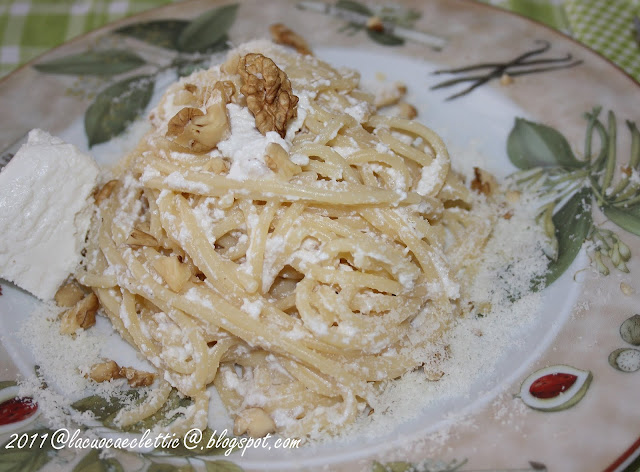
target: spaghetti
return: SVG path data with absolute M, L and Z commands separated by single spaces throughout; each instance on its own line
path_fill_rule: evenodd
M 159 410 L 172 388 L 193 399 L 192 407 L 170 427 L 176 434 L 207 426 L 208 388 L 213 384 L 229 412 L 240 419 L 249 410 L 261 409 L 275 430 L 293 437 L 321 431 L 336 432 L 367 408 L 367 398 L 381 385 L 419 367 L 436 379 L 443 335 L 460 313 L 462 296 L 473 275 L 473 261 L 491 233 L 491 218 L 475 210 L 472 197 L 459 176 L 450 171 L 449 156 L 441 138 L 418 122 L 376 114 L 371 96 L 360 90 L 357 73 L 338 70 L 313 57 L 300 55 L 265 42 L 253 42 L 234 50 L 223 65 L 194 74 L 172 85 L 151 115 L 152 129 L 120 166 L 117 187 L 99 207 L 84 269 L 76 278 L 94 290 L 115 329 L 155 366 L 163 379 L 145 404 L 119 415 L 120 424 L 130 424 Z M 284 133 L 258 131 L 241 90 L 243 80 L 236 68 L 247 53 L 262 53 L 286 73 L 298 102 Z M 204 151 L 173 138 L 170 121 L 185 108 L 199 109 L 188 116 L 206 116 L 222 99 L 230 129 L 212 149 Z

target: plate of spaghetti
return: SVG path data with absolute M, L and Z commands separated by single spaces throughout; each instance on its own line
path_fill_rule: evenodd
M 257 2 L 181 2 L 128 18 L 59 47 L 0 81 L 1 108 L 21 110 L 2 117 L 1 225 L 5 237 L 0 247 L 3 380 L 0 384 L 0 466 L 39 470 L 260 470 L 470 471 L 477 470 L 636 470 L 639 452 L 633 391 L 640 366 L 640 318 L 635 312 L 640 189 L 640 138 L 637 107 L 638 83 L 593 51 L 538 23 L 477 3 L 463 1 L 401 2 L 393 6 L 339 0 L 335 3 L 282 1 L 265 6 Z M 597 426 L 611 430 L 610 438 L 597 435 Z

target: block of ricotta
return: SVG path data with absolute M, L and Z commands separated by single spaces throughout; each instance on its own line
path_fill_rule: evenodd
M 93 209 L 93 192 L 98 180 L 99 168 L 95 161 L 72 145 L 39 129 L 29 132 L 28 140 L 0 173 L 0 276 L 26 290 L 42 300 L 51 300 L 59 287 L 79 263 Z

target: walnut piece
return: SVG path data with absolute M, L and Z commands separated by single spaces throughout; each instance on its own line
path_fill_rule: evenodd
M 278 68 L 274 61 L 260 54 L 251 53 L 242 57 L 238 63 L 238 72 L 242 78 L 243 84 L 240 90 L 246 98 L 248 108 L 255 118 L 257 129 L 264 135 L 271 130 L 279 133 L 281 137 L 285 136 L 287 122 L 296 116 L 297 112 L 296 108 L 299 98 L 293 94 L 290 81 L 284 71 Z
M 167 283 L 170 289 L 176 292 L 180 292 L 186 283 L 192 275 L 188 265 L 180 262 L 176 256 L 172 255 L 173 256 L 163 256 L 153 261 L 153 267 Z
M 500 77 L 500 84 L 504 86 L 507 86 L 512 84 L 513 82 L 513 78 L 509 74 L 505 73 Z
M 277 143 L 269 143 L 266 148 L 264 157 L 265 163 L 269 169 L 276 173 L 278 176 L 288 180 L 295 175 L 299 174 L 302 170 L 300 166 L 294 163 L 290 160 L 289 155 L 285 149 Z
M 509 190 L 505 192 L 505 198 L 507 202 L 513 205 L 517 204 L 520 201 L 521 197 L 521 192 L 514 190 Z
M 383 23 L 381 19 L 380 18 L 376 16 L 372 16 L 367 19 L 366 24 L 366 28 L 373 31 L 379 32 L 383 32 L 385 28 Z
M 275 424 L 272 418 L 261 408 L 254 407 L 245 409 L 237 415 L 234 424 L 234 435 L 240 435 L 246 433 L 252 438 L 263 437 L 268 433 L 275 433 Z
M 96 321 L 95 315 L 99 307 L 98 299 L 94 293 L 90 293 L 81 300 L 77 302 L 74 306 L 62 314 L 61 320 L 60 333 L 65 334 L 73 335 L 81 328 L 86 329 L 94 325 Z
M 271 25 L 269 29 L 274 42 L 283 45 L 293 47 L 299 54 L 312 55 L 312 52 L 307 42 L 299 35 L 280 22 L 275 24 Z
M 126 378 L 130 386 L 135 388 L 140 387 L 145 387 L 149 386 L 153 383 L 155 378 L 155 374 L 148 372 L 138 370 L 131 367 L 122 367 L 119 372 L 119 376 Z
M 412 105 L 404 101 L 400 101 L 397 105 L 397 116 L 401 118 L 411 120 L 417 117 L 417 109 Z
M 495 177 L 491 174 L 477 167 L 474 167 L 474 180 L 472 181 L 470 186 L 472 190 L 487 196 L 493 195 L 497 187 L 497 183 Z
M 85 294 L 84 290 L 75 282 L 70 282 L 60 287 L 54 296 L 54 300 L 56 304 L 60 307 L 71 307 L 75 305 L 84 298 Z
M 92 366 L 89 375 L 90 378 L 95 381 L 100 383 L 114 379 L 121 378 L 120 369 L 117 363 L 113 359 L 105 362 L 96 364 Z
M 115 361 L 111 360 L 105 362 L 96 364 L 92 366 L 89 375 L 91 379 L 97 382 L 103 382 L 115 379 L 126 378 L 130 386 L 135 388 L 140 387 L 145 387 L 149 386 L 154 382 L 155 374 L 138 370 L 132 367 L 119 367 Z
M 209 102 L 213 102 L 206 109 L 204 114 L 199 108 L 189 107 L 183 108 L 169 121 L 166 136 L 175 143 L 196 153 L 203 153 L 211 151 L 221 140 L 225 138 L 230 128 L 229 122 L 226 110 L 226 104 L 230 102 L 232 97 L 235 93 L 235 87 L 231 81 L 224 81 L 215 83 Z

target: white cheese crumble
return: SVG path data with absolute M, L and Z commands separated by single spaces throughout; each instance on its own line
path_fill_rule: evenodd
M 99 168 L 91 157 L 80 152 L 75 146 L 66 143 L 42 130 L 36 129 L 30 132 L 27 141 L 0 174 L 0 232 L 3 236 L 0 240 L 0 276 L 14 283 L 43 300 L 52 299 L 57 289 L 81 261 L 81 252 L 89 226 L 93 207 L 92 193 L 98 180 Z
M 439 181 L 438 177 L 442 171 L 443 167 L 447 161 L 445 157 L 440 154 L 437 154 L 434 160 L 429 165 L 422 168 L 421 177 L 417 185 L 416 192 L 422 196 L 428 195 L 432 192 Z
M 246 107 L 242 107 L 230 102 L 227 107 L 231 130 L 230 136 L 226 140 L 219 142 L 217 146 L 220 152 L 231 160 L 231 167 L 229 171 L 228 178 L 242 181 L 248 179 L 261 177 L 271 172 L 264 162 L 265 151 L 268 144 L 273 143 L 280 144 L 287 152 L 290 146 L 277 132 L 271 131 L 263 135 L 256 129 L 254 117 Z

